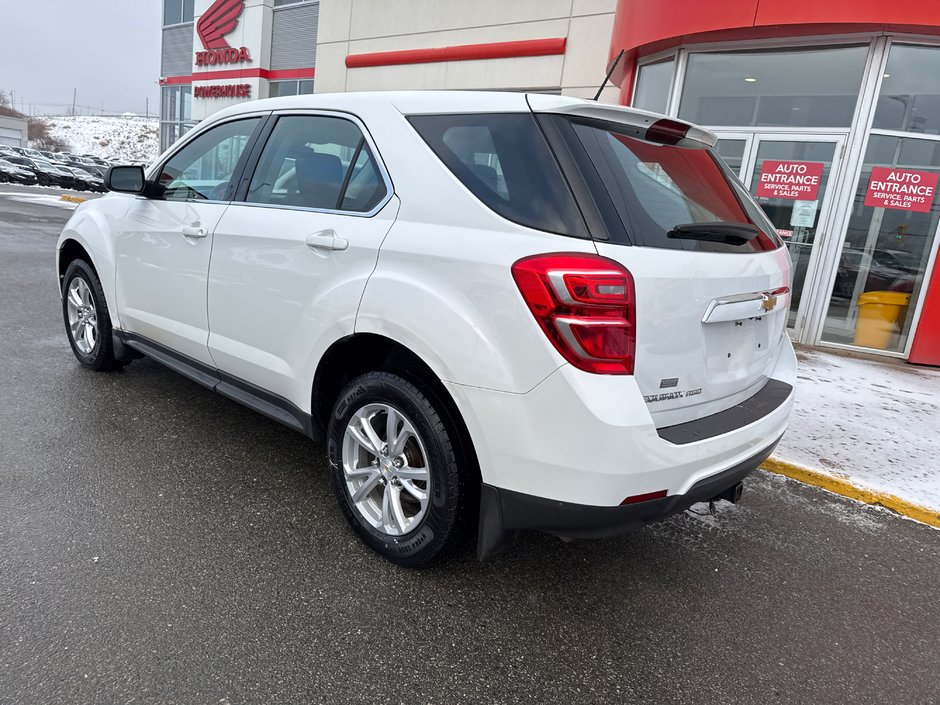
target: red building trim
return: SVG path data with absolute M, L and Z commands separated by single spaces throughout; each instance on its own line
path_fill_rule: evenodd
M 253 78 L 262 78 L 268 80 L 286 80 L 309 79 L 315 78 L 315 67 L 306 68 L 273 70 L 258 68 L 225 70 L 201 72 L 186 76 L 163 77 L 160 82 L 161 85 L 187 85 L 197 82 L 216 80 Z
M 527 57 L 538 56 L 560 55 L 565 53 L 566 38 L 540 39 L 464 45 L 395 51 L 354 54 L 348 55 L 345 61 L 347 68 L 357 68 L 398 65 Z

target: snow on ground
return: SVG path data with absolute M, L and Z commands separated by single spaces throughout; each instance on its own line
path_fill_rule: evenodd
M 11 200 L 28 203 L 32 203 L 49 206 L 57 207 L 70 210 L 74 210 L 80 204 L 70 201 L 62 200 L 60 196 L 61 190 L 59 190 L 54 193 L 7 192 L 0 192 L 0 198 L 8 198 Z
M 891 494 L 924 507 L 940 510 L 940 370 L 884 361 L 879 362 L 812 350 L 801 351 L 795 405 L 789 429 L 774 453 L 775 457 L 844 478 L 859 486 Z
M 51 135 L 62 139 L 70 145 L 70 151 L 77 154 L 88 154 L 119 162 L 151 162 L 159 153 L 159 122 L 155 119 L 147 119 L 136 116 L 78 116 L 46 118 Z

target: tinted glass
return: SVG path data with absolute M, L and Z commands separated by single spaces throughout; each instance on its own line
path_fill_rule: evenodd
M 320 116 L 292 116 L 280 118 L 265 147 L 245 198 L 249 202 L 329 210 L 346 210 L 358 212 L 368 212 L 381 202 L 387 191 L 371 153 L 358 126 L 349 120 Z
M 875 128 L 936 134 L 940 134 L 940 48 L 892 45 L 882 83 L 873 124 Z
M 637 84 L 634 96 L 633 105 L 638 108 L 661 113 L 665 113 L 672 82 L 675 63 L 673 59 L 642 66 L 638 72 Z
M 504 114 L 436 115 L 409 117 L 410 122 L 444 164 L 474 196 L 501 216 L 528 227 L 566 235 L 586 236 L 586 229 L 572 195 L 551 152 L 532 114 L 510 113 Z
M 822 50 L 805 50 L 761 52 L 705 53 L 690 54 L 680 102 L 679 116 L 702 125 L 723 126 L 781 126 L 804 127 L 849 126 L 859 97 L 861 81 L 868 47 L 848 47 Z
M 168 200 L 226 200 L 231 197 L 229 186 L 231 178 L 251 135 L 259 122 L 259 117 L 226 123 L 211 129 L 196 138 L 171 157 L 163 167 L 157 180 L 157 191 L 153 197 Z
M 708 150 L 651 143 L 593 125 L 574 123 L 575 132 L 597 170 L 604 189 L 616 208 L 627 234 L 629 244 L 650 247 L 718 252 L 750 252 L 774 249 L 780 245 L 769 224 L 725 165 Z M 761 234 L 742 245 L 735 245 L 667 236 L 669 232 L 680 225 L 718 222 L 740 225 L 757 225 Z

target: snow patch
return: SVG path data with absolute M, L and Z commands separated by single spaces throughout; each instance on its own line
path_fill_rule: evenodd
M 774 453 L 775 457 L 847 479 L 855 485 L 891 494 L 920 506 L 940 510 L 940 436 L 940 370 L 852 358 L 815 350 L 800 353 L 795 403 L 789 429 Z
M 69 144 L 71 152 L 82 155 L 87 154 L 118 162 L 151 162 L 159 155 L 159 121 L 155 119 L 147 119 L 130 114 L 119 116 L 86 116 L 46 118 L 50 134 Z

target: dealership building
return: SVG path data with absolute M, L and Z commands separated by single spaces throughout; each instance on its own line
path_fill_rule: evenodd
M 936 192 L 940 167 L 940 6 L 927 0 L 891 4 L 873 0 L 837 3 L 730 0 L 717 4 L 683 0 L 398 0 L 164 0 L 161 141 L 167 147 L 200 119 L 234 102 L 297 93 L 393 89 L 509 89 L 594 97 L 611 61 L 617 60 L 612 80 L 599 99 L 660 112 L 706 126 L 718 135 L 717 152 L 749 187 L 784 239 L 794 262 L 789 326 L 794 340 L 818 346 L 864 350 L 924 364 L 940 365 L 940 267 L 936 267 L 940 210 Z

